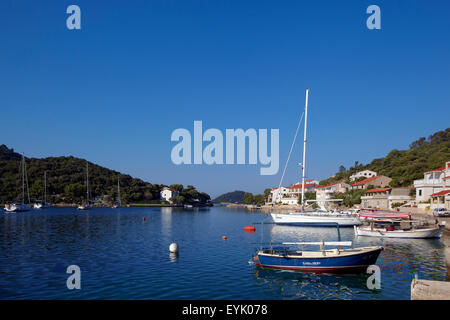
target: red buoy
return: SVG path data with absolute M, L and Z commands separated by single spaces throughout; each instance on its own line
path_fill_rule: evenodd
M 244 231 L 249 232 L 254 232 L 256 231 L 256 227 L 252 226 L 245 226 L 244 229 Z
M 145 217 L 143 217 L 142 220 L 144 223 L 146 221 Z
M 223 241 L 224 240 L 227 240 L 227 237 L 226 236 L 222 236 Z

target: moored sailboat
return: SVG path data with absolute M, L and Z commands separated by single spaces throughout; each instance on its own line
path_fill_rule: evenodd
M 328 226 L 331 224 L 336 223 L 342 226 L 353 226 L 362 224 L 357 216 L 349 215 L 351 214 L 336 211 L 334 212 L 327 210 L 324 207 L 319 210 L 305 211 L 305 180 L 306 158 L 307 127 L 308 102 L 309 89 L 306 89 L 306 97 L 304 115 L 305 116 L 304 123 L 304 132 L 303 155 L 303 161 L 300 165 L 302 166 L 302 187 L 301 198 L 302 210 L 298 212 L 282 213 L 271 213 L 272 220 L 276 224 L 292 225 L 307 226 Z M 298 131 L 298 129 L 292 145 L 291 152 L 295 141 Z M 289 153 L 288 162 L 290 155 Z
M 112 208 L 120 208 L 121 206 L 120 188 L 120 180 L 118 180 L 118 198 L 117 202 L 113 204 Z
M 89 176 L 88 163 L 86 163 L 86 199 L 85 203 L 78 205 L 77 209 L 80 210 L 87 210 L 91 209 L 91 205 L 89 203 Z
M 36 200 L 33 206 L 34 209 L 41 209 L 50 207 L 50 205 L 46 203 L 46 179 L 47 181 L 46 174 L 46 170 L 44 173 L 44 200 Z
M 22 177 L 22 200 L 20 201 L 16 201 L 5 205 L 5 211 L 8 212 L 23 212 L 30 211 L 31 209 L 30 205 L 26 204 L 25 203 L 25 182 L 26 182 L 28 197 L 28 203 L 30 203 L 30 197 L 29 193 L 28 182 L 26 172 L 25 156 L 22 153 L 22 161 L 21 165 Z

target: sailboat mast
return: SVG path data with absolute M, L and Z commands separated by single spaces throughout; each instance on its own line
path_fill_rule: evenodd
M 46 203 L 46 170 L 44 173 L 44 203 Z
M 86 165 L 87 170 L 86 168 L 86 172 L 87 174 L 86 177 L 86 205 L 88 204 L 89 198 L 89 187 L 88 172 L 88 162 Z
M 24 165 L 25 163 L 24 158 L 24 154 L 22 154 L 22 204 L 26 203 L 24 201 L 25 184 L 24 171 L 25 166 Z
M 121 204 L 120 189 L 120 180 L 118 180 L 118 200 L 120 206 Z
M 303 154 L 302 171 L 302 192 L 301 196 L 302 210 L 304 210 L 304 206 L 305 186 L 305 178 L 306 158 L 306 152 L 307 132 L 307 125 L 308 105 L 308 99 L 309 89 L 306 90 L 305 112 L 305 116 L 304 135 Z

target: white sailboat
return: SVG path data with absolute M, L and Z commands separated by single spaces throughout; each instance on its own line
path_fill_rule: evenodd
M 44 200 L 38 200 L 34 203 L 33 208 L 36 209 L 41 209 L 50 207 L 51 206 L 46 203 L 46 170 L 44 173 Z
M 118 180 L 118 201 L 111 207 L 114 208 L 120 208 L 121 206 L 120 188 L 120 180 Z
M 27 204 L 25 204 L 25 181 L 27 186 L 28 199 L 28 203 L 30 203 L 30 197 L 29 193 L 28 182 L 26 172 L 26 167 L 24 155 L 22 153 L 22 165 L 21 163 L 22 170 L 21 168 L 22 174 L 22 201 L 20 202 L 15 202 L 8 204 L 5 205 L 5 211 L 8 212 L 23 212 L 31 210 L 31 207 Z
M 358 217 L 349 215 L 349 214 L 341 212 L 335 212 L 329 211 L 324 208 L 312 211 L 305 211 L 305 179 L 306 157 L 307 127 L 308 101 L 309 89 L 306 89 L 306 95 L 304 116 L 305 114 L 304 126 L 303 162 L 300 164 L 302 167 L 302 191 L 301 196 L 302 208 L 301 212 L 280 213 L 272 213 L 271 215 L 272 219 L 275 224 L 311 226 L 328 226 L 337 224 L 340 226 L 351 226 L 360 225 L 361 223 Z
M 91 209 L 91 205 L 89 205 L 89 178 L 88 167 L 88 163 L 86 163 L 86 200 L 84 204 L 82 204 L 78 205 L 77 209 L 80 210 L 87 210 Z

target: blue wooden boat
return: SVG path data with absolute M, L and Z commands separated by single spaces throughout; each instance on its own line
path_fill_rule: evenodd
M 379 246 L 344 249 L 337 249 L 314 251 L 291 251 L 286 247 L 259 250 L 255 258 L 257 266 L 268 268 L 281 269 L 302 272 L 325 273 L 361 273 L 366 271 L 369 266 L 375 264 L 378 257 L 383 248 Z
M 254 257 L 257 266 L 267 268 L 281 269 L 301 272 L 328 273 L 334 274 L 339 273 L 349 274 L 366 272 L 368 267 L 375 264 L 379 255 L 384 248 L 380 246 L 374 246 L 354 248 L 342 249 L 342 246 L 352 246 L 352 241 L 341 241 L 339 226 L 338 224 L 333 224 L 337 227 L 338 235 L 338 241 L 300 242 L 283 242 L 283 246 L 279 247 L 261 248 Z M 293 250 L 289 249 L 289 245 L 319 245 L 321 249 L 317 251 L 297 250 Z M 337 248 L 329 249 L 325 249 L 325 246 L 337 246 Z

